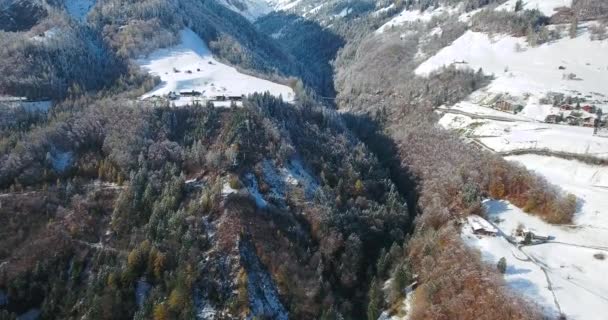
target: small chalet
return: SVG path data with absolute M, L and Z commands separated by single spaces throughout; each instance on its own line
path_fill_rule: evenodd
M 586 116 L 581 119 L 582 121 L 582 125 L 586 127 L 595 127 L 596 125 L 596 117 L 592 116 Z
M 171 91 L 167 96 L 168 99 L 171 100 L 175 100 L 179 99 L 179 95 L 175 92 Z
M 233 101 L 241 101 L 243 100 L 243 96 L 231 95 L 233 96 L 227 96 L 228 100 Z
M 545 123 L 551 123 L 556 124 L 558 122 L 559 116 L 556 114 L 549 114 L 545 119 Z
M 202 93 L 198 91 L 193 90 L 191 91 L 181 91 L 180 94 L 181 96 L 188 97 L 194 97 L 201 96 L 202 94 Z
M 565 104 L 559 107 L 561 108 L 559 109 L 569 111 L 574 110 L 574 107 L 568 104 Z
M 475 215 L 471 215 L 467 217 L 468 224 L 471 226 L 473 233 L 478 235 L 495 236 L 498 234 L 498 229 L 489 222 L 483 218 L 479 216 Z
M 516 113 L 520 107 L 520 106 L 516 104 L 503 99 L 501 99 L 494 104 L 494 109 L 499 110 L 505 112 Z
M 578 126 L 581 125 L 582 121 L 580 117 L 577 117 L 572 115 L 568 115 L 565 119 L 566 122 L 570 125 Z

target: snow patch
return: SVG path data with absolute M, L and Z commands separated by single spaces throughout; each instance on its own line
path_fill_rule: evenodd
M 148 296 L 151 289 L 152 289 L 152 285 L 148 283 L 144 278 L 137 280 L 136 284 L 135 293 L 135 298 L 138 308 L 142 308 Z
M 268 318 L 282 320 L 287 320 L 289 317 L 288 312 L 282 304 L 277 290 L 271 277 L 255 253 L 253 246 L 249 241 L 243 240 L 239 242 L 239 249 L 241 260 L 247 273 L 247 287 L 251 312 L 254 317 Z
M 528 10 L 532 10 L 536 9 L 540 11 L 544 16 L 550 17 L 557 12 L 555 10 L 561 7 L 565 7 L 569 8 L 572 4 L 572 0 L 524 0 L 523 3 L 522 9 Z M 509 0 L 496 8 L 496 10 L 505 11 L 515 11 L 515 7 L 518 0 Z
M 259 188 L 256 177 L 253 173 L 249 173 L 245 175 L 246 185 L 247 183 L 247 189 L 254 199 L 258 207 L 263 208 L 267 207 L 268 204 L 261 193 L 260 194 Z
M 398 15 L 389 21 L 387 22 L 376 31 L 377 33 L 381 33 L 388 29 L 406 24 L 406 23 L 417 22 L 427 22 L 436 17 L 446 14 L 451 14 L 459 11 L 460 9 L 457 7 L 448 8 L 450 7 L 438 7 L 434 9 L 429 9 L 424 11 L 416 10 L 409 10 L 407 9 L 403 11 Z
M 219 0 L 220 3 L 226 7 L 242 15 L 250 21 L 254 21 L 263 16 L 268 14 L 273 11 L 272 7 L 270 5 L 268 1 L 262 0 Z
M 97 0 L 66 0 L 65 5 L 67 11 L 71 16 L 80 21 L 84 21 L 89 12 L 95 4 Z
M 51 164 L 54 170 L 58 172 L 62 172 L 66 170 L 71 164 L 73 159 L 73 152 L 70 151 L 62 152 L 55 151 L 50 154 L 50 158 Z

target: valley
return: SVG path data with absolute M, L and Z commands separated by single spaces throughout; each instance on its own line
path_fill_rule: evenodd
M 608 5 L 602 0 L 329 0 L 321 2 L 310 0 L 2 0 L 0 8 L 0 319 L 367 319 L 371 320 L 478 319 L 600 319 L 608 310 L 608 284 L 603 277 L 608 251 L 608 22 Z

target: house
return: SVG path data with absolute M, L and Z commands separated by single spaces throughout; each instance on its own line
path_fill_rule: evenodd
M 595 108 L 589 105 L 586 105 L 582 107 L 582 110 L 587 111 L 585 112 L 593 113 L 593 112 Z
M 233 101 L 241 101 L 243 100 L 243 96 L 231 95 L 233 96 L 228 96 L 228 100 Z
M 475 215 L 471 215 L 467 217 L 468 224 L 471 226 L 473 233 L 479 235 L 494 236 L 498 235 L 498 229 L 489 222 L 483 218 L 479 216 Z
M 589 115 L 590 116 L 586 116 L 581 119 L 582 121 L 582 125 L 586 127 L 595 127 L 596 125 L 596 117 Z
M 560 107 L 561 110 L 570 111 L 574 109 L 572 105 L 566 104 L 565 104 L 561 106 Z
M 198 91 L 193 90 L 191 91 L 181 91 L 180 94 L 181 96 L 188 97 L 194 97 L 201 96 L 202 94 L 202 93 Z
M 175 100 L 179 99 L 180 96 L 175 92 L 172 91 L 167 94 L 167 98 L 170 100 Z
M 506 112 L 515 113 L 520 109 L 520 106 L 514 103 L 504 100 L 500 100 L 494 104 L 494 109 Z
M 545 123 L 551 123 L 555 124 L 558 123 L 559 115 L 555 114 L 549 114 L 545 119 Z
M 573 115 L 568 115 L 565 119 L 565 120 L 569 125 L 580 126 L 582 121 L 581 118 L 577 117 Z

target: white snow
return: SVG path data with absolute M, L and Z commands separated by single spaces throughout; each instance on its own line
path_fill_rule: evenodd
M 532 155 L 506 157 L 509 161 L 516 161 L 547 178 L 550 182 L 577 196 L 580 204 L 574 219 L 574 225 L 568 226 L 549 225 L 537 217 L 529 215 L 507 202 L 488 200 L 484 202 L 490 220 L 501 218 L 496 224 L 504 233 L 509 234 L 521 223 L 527 229 L 537 233 L 554 237 L 549 243 L 523 247 L 522 252 L 502 238 L 482 237 L 475 237 L 463 227 L 463 236 L 467 243 L 480 249 L 487 261 L 494 264 L 502 256 L 506 257 L 509 267 L 505 276 L 508 284 L 545 308 L 549 314 L 557 312 L 553 298 L 541 269 L 542 266 L 549 276 L 555 296 L 564 314 L 570 319 L 602 319 L 608 310 L 608 280 L 605 276 L 605 272 L 608 268 L 608 260 L 601 260 L 593 256 L 602 253 L 608 256 L 608 167 L 591 165 L 572 160 Z M 536 261 L 520 261 L 524 253 Z
M 580 206 L 574 221 L 577 226 L 607 228 L 601 235 L 607 237 L 599 240 L 608 245 L 608 166 L 599 166 L 582 163 L 574 160 L 568 160 L 552 157 L 533 155 L 508 156 L 506 160 L 515 161 L 522 164 L 529 169 L 538 173 L 545 177 L 551 182 L 559 186 L 566 191 L 575 194 L 580 200 Z
M 88 13 L 95 4 L 97 0 L 66 0 L 65 5 L 67 12 L 73 17 L 78 20 L 83 21 L 85 20 Z
M 477 120 L 464 115 L 445 114 L 438 123 L 446 129 L 461 130 L 470 138 L 474 138 L 495 152 L 504 152 L 529 149 L 537 150 L 542 149 L 547 149 L 552 151 L 594 156 L 600 158 L 608 158 L 608 138 L 593 135 L 593 128 L 563 125 L 517 121 L 511 122 L 488 120 Z
M 149 283 L 143 278 L 136 281 L 135 296 L 136 304 L 138 308 L 142 308 L 148 296 L 149 292 L 152 288 L 152 285 Z
M 268 203 L 260 192 L 257 180 L 254 174 L 250 173 L 249 173 L 245 175 L 245 177 L 248 191 L 254 199 L 258 207 L 263 208 L 267 207 Z
M 70 151 L 66 152 L 54 152 L 51 154 L 51 158 L 50 158 L 53 169 L 59 172 L 63 172 L 64 171 L 69 167 L 72 162 L 73 158 L 73 153 Z
M 381 33 L 390 28 L 403 25 L 407 23 L 416 22 L 426 22 L 430 21 L 433 17 L 437 17 L 446 14 L 451 14 L 456 12 L 459 10 L 458 7 L 448 8 L 450 7 L 438 7 L 434 9 L 428 9 L 424 11 L 416 10 L 410 10 L 406 9 L 396 16 L 387 22 L 376 31 L 377 33 Z
M 347 8 L 349 7 L 342 9 L 342 11 L 336 15 L 334 15 L 334 17 L 343 18 L 350 14 L 352 12 L 352 8 Z
M 230 9 L 242 15 L 250 21 L 254 21 L 263 16 L 268 14 L 273 11 L 273 10 L 269 1 L 261 0 L 219 0 L 220 3 Z
M 572 3 L 572 0 L 523 0 L 523 9 L 530 10 L 538 9 L 542 13 L 546 16 L 551 17 L 555 13 L 555 9 L 562 7 L 570 7 Z M 496 8 L 496 10 L 509 11 L 514 11 L 516 4 L 518 0 L 509 0 Z
M 467 31 L 464 35 L 421 64 L 416 70 L 416 74 L 424 76 L 442 67 L 456 63 L 457 66 L 469 67 L 475 70 L 481 68 L 485 74 L 493 74 L 496 78 L 488 87 L 489 92 L 508 92 L 514 95 L 521 96 L 525 94 L 543 95 L 549 92 L 562 92 L 570 94 L 574 92 L 587 93 L 593 92 L 608 95 L 608 88 L 606 84 L 608 73 L 608 41 L 590 41 L 588 32 L 584 30 L 581 35 L 573 39 L 566 37 L 554 42 L 541 45 L 537 47 L 529 47 L 524 38 L 519 38 L 503 35 L 492 36 L 479 32 Z M 563 75 L 573 73 L 582 80 L 565 80 Z M 567 70 L 558 70 L 559 66 L 564 66 Z
M 374 13 L 374 15 L 379 15 L 385 12 L 390 10 L 391 9 L 395 7 L 394 3 L 392 3 L 387 7 L 381 8 L 376 10 Z
M 152 74 L 160 77 L 162 82 L 158 87 L 144 95 L 143 99 L 155 96 L 164 96 L 171 92 L 194 91 L 201 92 L 204 98 L 211 98 L 217 96 L 238 96 L 267 91 L 276 96 L 282 96 L 285 101 L 294 101 L 294 92 L 290 87 L 240 73 L 237 69 L 226 65 L 214 59 L 210 51 L 201 38 L 190 29 L 185 29 L 180 32 L 181 43 L 173 47 L 157 50 L 145 58 L 138 59 L 137 63 Z M 182 106 L 192 103 L 193 98 L 181 97 L 173 102 L 177 106 Z
M 222 191 L 221 193 L 222 197 L 226 197 L 231 194 L 234 194 L 239 192 L 239 190 L 235 189 L 230 186 L 229 182 L 225 182 L 223 186 Z
M 508 267 L 505 276 L 508 285 L 542 307 L 549 316 L 557 316 L 558 309 L 554 301 L 553 293 L 564 314 L 570 319 L 601 319 L 608 310 L 608 278 L 603 276 L 607 267 L 608 260 L 604 261 L 595 258 L 594 254 L 606 252 L 608 243 L 605 230 L 593 237 L 584 237 L 589 233 L 594 233 L 593 229 L 585 228 L 577 229 L 566 227 L 549 225 L 538 218 L 526 214 L 508 202 L 488 200 L 484 202 L 490 219 L 502 219 L 495 224 L 508 235 L 522 223 L 526 228 L 540 234 L 553 236 L 554 240 L 547 243 L 518 248 L 501 237 L 479 237 L 472 234 L 467 228 L 463 228 L 463 237 L 468 244 L 480 249 L 485 260 L 494 265 L 502 256 L 506 258 Z M 552 293 L 544 273 L 543 268 L 551 282 Z
M 277 11 L 287 11 L 293 8 L 298 5 L 301 1 L 302 0 L 265 0 Z

